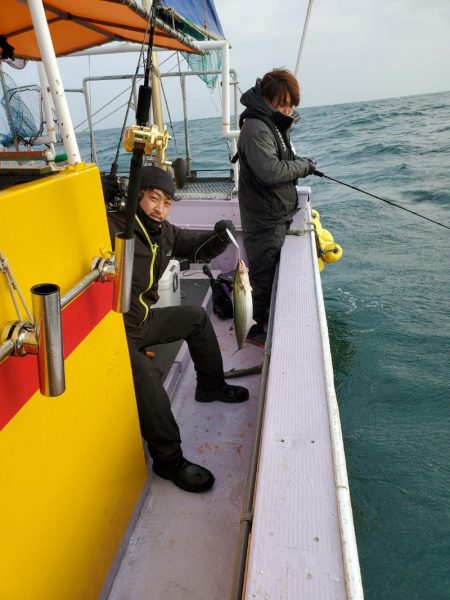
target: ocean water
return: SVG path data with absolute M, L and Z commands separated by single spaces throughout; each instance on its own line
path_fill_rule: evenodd
M 321 221 L 345 250 L 341 262 L 326 267 L 322 277 L 359 552 L 366 600 L 443 600 L 449 598 L 450 520 L 449 434 L 450 324 L 449 319 L 450 231 L 336 183 L 310 176 L 304 183 L 312 188 L 312 205 L 321 212 Z M 435 94 L 303 109 L 292 137 L 298 154 L 316 158 L 319 168 L 327 175 L 366 190 L 450 226 L 450 92 Z M 203 119 L 189 122 L 193 168 L 222 168 L 229 154 L 226 142 L 220 138 L 220 119 Z M 117 143 L 118 130 L 103 130 L 95 134 L 101 167 L 108 169 Z M 182 124 L 173 124 L 179 156 L 185 156 Z M 119 165 L 126 170 L 130 158 L 122 155 Z M 87 137 L 81 150 L 88 159 Z

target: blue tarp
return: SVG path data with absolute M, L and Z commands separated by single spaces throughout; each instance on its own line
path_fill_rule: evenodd
M 225 38 L 221 24 L 214 5 L 214 0 L 161 0 L 164 5 L 175 10 L 179 14 L 199 26 L 217 36 Z

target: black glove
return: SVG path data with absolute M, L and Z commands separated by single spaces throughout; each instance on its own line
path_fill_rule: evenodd
M 106 203 L 110 203 L 119 195 L 120 191 L 119 185 L 118 181 L 116 177 L 110 174 L 101 174 L 101 182 L 103 191 L 104 199 Z
M 315 174 L 316 170 L 316 164 L 317 164 L 315 160 L 311 158 L 310 158 L 305 159 L 309 162 L 309 168 L 308 175 L 312 175 Z
M 231 220 L 221 220 L 216 223 L 214 227 L 214 231 L 218 238 L 223 242 L 231 243 L 231 241 L 226 231 L 227 228 L 231 234 L 234 234 L 236 230 L 234 225 Z

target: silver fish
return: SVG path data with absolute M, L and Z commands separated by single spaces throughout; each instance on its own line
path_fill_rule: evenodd
M 239 259 L 235 270 L 232 299 L 233 303 L 234 327 L 238 348 L 241 349 L 244 343 L 251 326 L 256 324 L 252 317 L 253 313 L 252 290 L 249 279 L 247 267 L 243 261 Z

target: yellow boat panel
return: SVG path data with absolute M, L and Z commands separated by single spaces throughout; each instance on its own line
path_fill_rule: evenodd
M 31 302 L 30 288 L 36 284 L 50 282 L 58 284 L 61 288 L 61 294 L 65 293 L 90 271 L 92 258 L 111 250 L 98 167 L 82 163 L 77 167 L 69 167 L 58 174 L 43 178 L 35 182 L 18 185 L 0 192 L 0 251 L 5 255 L 29 306 Z M 2 321 L 16 318 L 4 278 L 0 278 L 0 313 Z
M 89 287 L 83 301 L 75 300 L 63 310 L 63 331 L 65 354 L 66 392 L 55 398 L 43 397 L 32 383 L 33 391 L 0 432 L 0 559 L 2 567 L 0 598 L 15 600 L 95 600 L 98 596 L 146 479 L 146 471 L 122 317 L 105 306 L 99 317 L 86 326 L 82 317 L 94 309 L 92 297 L 104 305 L 106 296 Z M 98 170 L 95 166 L 83 165 L 32 184 L 24 184 L 0 193 L 0 250 L 6 255 L 18 282 L 30 305 L 29 288 L 36 283 L 56 282 L 64 293 L 89 271 L 92 257 L 110 248 Z M 5 404 L 26 387 L 19 379 L 28 378 L 35 358 L 9 357 L 0 366 L 0 401 Z M 0 327 L 15 315 L 4 279 L 0 273 Z M 64 328 L 73 327 L 73 322 L 64 318 L 71 312 L 76 315 L 77 335 Z M 106 290 L 110 284 L 98 284 L 99 290 Z

